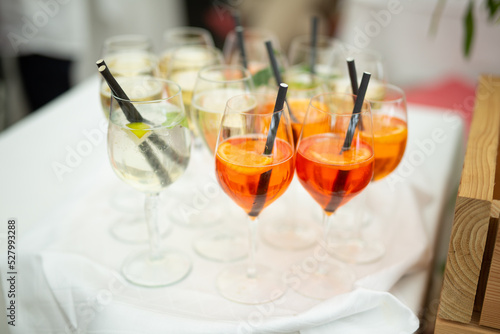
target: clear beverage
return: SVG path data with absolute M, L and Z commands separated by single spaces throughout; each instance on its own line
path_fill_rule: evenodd
M 246 91 L 239 89 L 214 89 L 216 90 L 206 91 L 199 94 L 192 100 L 192 115 L 199 133 L 205 144 L 211 152 L 215 152 L 215 148 L 219 132 L 220 123 L 225 107 L 227 101 L 230 97 L 246 93 Z
M 129 93 L 131 98 L 135 101 L 146 101 L 159 100 L 162 95 L 162 86 L 155 84 L 150 81 L 151 77 L 150 76 L 132 77 L 114 77 L 123 90 Z M 100 91 L 100 98 L 102 109 L 107 119 L 109 119 L 111 95 L 111 91 L 108 85 L 105 81 L 102 81 Z M 137 79 L 143 79 L 144 84 L 141 86 L 137 85 Z
M 114 171 L 121 179 L 141 192 L 150 193 L 158 193 L 177 180 L 184 172 L 187 167 L 190 156 L 190 137 L 189 130 L 182 126 L 183 115 L 164 106 L 144 105 L 136 105 L 139 112 L 148 114 L 150 120 L 157 124 L 165 124 L 167 126 L 151 127 L 143 123 L 127 123 L 124 127 L 117 124 L 125 124 L 123 113 L 114 113 L 108 135 L 108 149 Z M 159 166 L 155 165 L 146 157 L 156 156 Z M 165 169 L 167 175 L 160 175 L 159 165 Z M 156 144 L 152 144 L 150 140 L 155 137 L 161 140 L 155 140 Z

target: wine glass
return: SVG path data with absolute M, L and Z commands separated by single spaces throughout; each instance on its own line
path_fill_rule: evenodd
M 147 78 L 158 75 L 158 61 L 153 52 L 153 42 L 148 36 L 136 34 L 129 35 L 118 35 L 107 38 L 104 42 L 102 48 L 102 56 L 106 64 L 118 83 L 126 90 L 133 89 L 137 77 Z M 112 223 L 110 227 L 110 234 L 119 241 L 130 243 L 143 243 L 148 241 L 148 235 L 139 213 L 140 208 L 136 205 L 140 199 L 139 195 L 134 189 L 120 188 L 115 190 L 111 198 L 111 203 L 117 210 L 128 212 L 127 219 L 121 219 Z M 99 92 L 102 109 L 105 116 L 109 119 L 111 92 L 107 83 L 101 78 Z M 133 97 L 138 101 L 154 100 L 161 98 L 160 91 L 142 90 Z M 169 230 L 166 226 L 162 226 L 161 236 L 168 235 Z
M 132 253 L 122 265 L 122 273 L 126 279 L 135 284 L 148 287 L 165 286 L 182 280 L 191 270 L 191 262 L 188 256 L 177 250 L 161 248 L 158 221 L 158 204 L 159 194 L 182 176 L 188 164 L 190 156 L 191 140 L 189 130 L 182 125 L 185 115 L 181 95 L 181 88 L 176 83 L 157 78 L 137 78 L 134 86 L 128 88 L 127 92 L 128 100 L 112 94 L 108 132 L 108 153 L 112 168 L 120 179 L 137 190 L 145 194 L 145 218 L 149 234 L 150 249 Z M 134 101 L 135 92 L 150 90 L 161 91 L 161 98 L 148 101 Z
M 233 96 L 254 92 L 252 77 L 246 69 L 238 65 L 214 65 L 202 68 L 198 73 L 198 77 L 193 91 L 192 108 L 193 121 L 204 144 L 203 155 L 204 159 L 202 165 L 206 166 L 212 163 L 220 127 L 220 123 L 227 101 Z M 247 255 L 247 239 L 245 234 L 234 230 L 234 226 L 229 227 L 225 223 L 222 228 L 202 235 L 194 241 L 193 246 L 197 253 L 207 259 L 224 262 L 228 262 L 243 258 Z M 230 208 L 232 203 L 227 203 L 227 199 L 220 196 L 213 196 L 199 211 L 196 215 L 191 215 L 188 221 L 179 216 L 177 210 L 172 211 L 173 218 L 185 226 L 196 227 L 204 227 L 224 222 L 222 208 L 226 208 L 225 213 Z M 206 170 L 200 170 L 200 174 L 205 174 Z M 209 176 L 212 178 L 212 171 Z
M 300 69 L 304 71 L 311 72 L 325 79 L 329 78 L 333 75 L 331 63 L 336 55 L 336 51 L 337 43 L 335 39 L 323 34 L 317 34 L 317 40 L 316 47 L 313 51 L 311 39 L 311 34 L 299 35 L 293 38 L 290 44 L 288 55 L 288 62 L 290 67 Z
M 149 37 L 142 35 L 117 35 L 108 38 L 104 41 L 101 54 L 103 59 L 105 60 L 109 69 L 120 85 L 125 87 L 129 85 L 128 78 L 138 76 L 158 76 L 158 60 L 153 51 L 153 44 Z M 111 93 L 109 88 L 105 81 L 101 79 L 100 90 L 100 98 L 102 109 L 107 119 L 109 117 Z M 148 100 L 151 96 L 138 96 L 137 99 Z
M 405 151 L 407 139 L 407 110 L 405 94 L 401 88 L 390 84 L 383 84 L 380 89 L 385 93 L 366 100 L 370 103 L 373 122 L 373 137 L 375 157 L 374 172 L 372 183 L 379 182 L 396 169 L 402 159 Z M 368 209 L 367 200 L 368 192 L 352 203 L 351 210 L 356 213 L 352 228 L 346 232 L 342 230 L 338 223 L 338 231 L 332 231 L 334 236 L 331 241 L 335 256 L 344 261 L 352 263 L 370 263 L 380 259 L 385 253 L 385 245 L 371 235 L 363 238 L 362 234 L 364 225 L 369 225 L 368 222 L 376 220 L 374 214 Z
M 176 48 L 171 57 L 168 70 L 167 77 L 168 79 L 178 83 L 181 87 L 183 92 L 183 101 L 187 112 L 189 125 L 191 130 L 195 137 L 198 137 L 197 129 L 194 125 L 192 116 L 191 115 L 191 102 L 194 88 L 199 70 L 206 66 L 223 64 L 223 59 L 221 51 L 214 47 L 201 45 L 187 45 Z
M 366 99 L 373 99 L 377 100 L 382 99 L 385 94 L 384 89 L 384 85 L 387 81 L 384 66 L 382 54 L 372 50 L 366 49 L 357 52 L 341 47 L 335 48 L 334 55 L 331 59 L 328 72 L 333 74 L 326 80 L 330 91 L 342 93 L 352 93 L 351 83 L 347 65 L 346 64 L 346 59 L 351 58 L 355 60 L 358 78 L 359 83 L 361 79 L 361 74 L 366 71 L 372 74 L 366 95 Z
M 231 98 L 228 102 L 222 118 L 216 149 L 216 173 L 217 179 L 223 190 L 233 201 L 247 213 L 249 222 L 250 248 L 249 265 L 240 264 L 228 267 L 217 276 L 216 285 L 222 296 L 230 300 L 247 304 L 258 304 L 268 302 L 279 297 L 284 290 L 281 273 L 269 267 L 255 263 L 256 231 L 260 212 L 284 193 L 293 178 L 294 168 L 294 148 L 289 116 L 286 109 L 273 110 L 276 95 L 265 94 L 245 94 Z
M 323 242 L 330 250 L 328 235 L 330 227 L 329 218 L 340 207 L 362 192 L 372 179 L 374 166 L 374 154 L 371 115 L 369 103 L 364 100 L 361 110 L 357 115 L 353 113 L 355 96 L 348 94 L 326 93 L 312 97 L 303 126 L 296 154 L 296 174 L 302 186 L 323 209 Z M 349 267 L 332 259 L 319 263 L 317 270 L 310 274 L 308 278 L 292 287 L 305 296 L 320 299 L 325 299 L 340 293 L 348 292 L 352 287 L 354 275 Z M 362 132 L 358 126 L 362 123 Z
M 214 41 L 210 32 L 204 28 L 188 26 L 183 26 L 181 27 L 177 27 L 171 28 L 165 31 L 163 37 L 165 47 L 160 56 L 159 69 L 162 77 L 166 77 L 168 72 L 168 65 L 173 53 L 177 47 L 189 45 L 202 45 L 214 47 Z
M 314 221 L 305 219 L 299 213 L 294 211 L 296 206 L 292 202 L 287 205 L 290 218 L 285 220 L 271 219 L 268 221 L 263 221 L 261 230 L 263 239 L 269 244 L 275 247 L 283 249 L 303 249 L 312 246 L 316 243 L 319 231 L 317 225 Z M 326 93 L 327 91 L 325 83 L 323 79 L 309 72 L 299 68 L 289 68 L 283 74 L 283 81 L 288 84 L 287 99 L 287 103 L 291 118 L 291 125 L 295 145 L 297 145 L 302 127 L 309 104 L 311 98 L 319 94 Z M 276 87 L 276 81 L 272 78 L 269 83 L 271 87 Z M 299 200 L 296 198 L 287 198 L 287 200 Z
M 245 27 L 243 31 L 243 36 L 245 52 L 247 63 L 247 67 L 253 77 L 254 83 L 256 87 L 266 86 L 269 80 L 272 76 L 272 71 L 269 65 L 269 60 L 265 43 L 267 41 L 271 41 L 277 63 L 281 71 L 288 67 L 286 58 L 282 52 L 277 35 L 273 32 L 267 29 L 252 27 L 247 28 Z M 234 64 L 243 65 L 236 31 L 234 29 L 228 33 L 224 42 L 223 49 L 224 58 L 227 64 Z

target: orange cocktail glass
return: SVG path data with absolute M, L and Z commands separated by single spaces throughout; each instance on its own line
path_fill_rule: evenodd
M 281 274 L 268 267 L 255 263 L 255 250 L 257 219 L 262 210 L 283 194 L 292 180 L 294 173 L 294 147 L 289 115 L 286 109 L 275 110 L 276 94 L 248 94 L 233 97 L 228 100 L 221 122 L 216 151 L 216 177 L 224 192 L 245 211 L 249 218 L 250 236 L 250 253 L 248 265 L 236 265 L 228 268 L 218 275 L 216 285 L 220 293 L 227 299 L 247 304 L 258 304 L 268 302 L 279 297 L 284 290 Z M 286 84 L 280 91 L 286 93 Z M 275 138 L 268 133 L 276 133 Z
M 399 164 L 404 154 L 407 140 L 407 124 L 405 120 L 393 116 L 381 114 L 373 114 L 373 134 L 375 153 L 375 167 L 373 181 L 379 180 L 390 174 Z
M 375 161 L 374 174 L 372 182 L 377 182 L 388 176 L 397 168 L 403 157 L 406 146 L 408 133 L 407 120 L 407 109 L 405 95 L 402 89 L 393 85 L 387 84 L 378 86 L 379 95 L 365 98 L 370 104 L 373 123 L 373 137 L 375 157 Z M 353 263 L 370 263 L 380 259 L 385 253 L 386 248 L 381 240 L 373 239 L 363 240 L 363 244 L 356 240 L 349 240 L 348 238 L 344 240 L 337 240 L 336 256 L 341 259 Z M 354 206 L 353 210 L 356 211 L 364 210 L 355 223 L 359 229 L 373 219 L 375 215 L 371 213 L 366 204 L 366 196 L 362 196 Z M 362 130 L 360 131 L 362 138 L 366 137 Z
M 358 115 L 353 115 L 355 96 L 349 94 L 333 93 L 326 93 L 312 97 L 306 116 L 296 152 L 296 169 L 297 177 L 304 188 L 321 207 L 323 211 L 323 221 L 324 231 L 322 243 L 326 249 L 331 249 L 328 237 L 330 225 L 328 221 L 338 208 L 346 203 L 363 191 L 372 180 L 374 167 L 374 153 L 372 131 L 372 123 L 369 103 L 364 101 Z M 308 279 L 292 287 L 298 292 L 307 296 L 320 299 L 325 299 L 337 294 L 349 291 L 354 280 L 354 275 L 350 269 L 339 264 L 326 260 L 319 264 L 317 270 L 312 273 Z M 361 123 L 364 131 L 358 131 Z
M 368 98 L 371 106 L 373 121 L 373 134 L 375 150 L 375 169 L 373 181 L 377 181 L 382 179 L 394 171 L 401 161 L 405 151 L 408 133 L 407 128 L 407 110 L 405 94 L 402 89 L 393 85 L 387 84 L 382 86 L 384 94 L 378 97 Z

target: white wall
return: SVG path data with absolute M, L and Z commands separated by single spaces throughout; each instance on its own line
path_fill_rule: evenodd
M 500 25 L 487 24 L 484 1 L 475 1 L 476 25 L 475 39 L 470 59 L 465 59 L 462 50 L 463 27 L 462 26 L 463 18 L 468 2 L 467 0 L 447 0 L 435 37 L 429 34 L 431 17 L 438 0 L 422 0 L 418 1 L 404 0 L 383 1 L 379 0 L 349 0 L 343 2 L 343 10 L 338 37 L 353 46 L 361 48 L 365 47 L 379 51 L 384 55 L 389 81 L 395 84 L 406 86 L 424 84 L 451 75 L 461 77 L 474 83 L 480 73 L 500 74 Z

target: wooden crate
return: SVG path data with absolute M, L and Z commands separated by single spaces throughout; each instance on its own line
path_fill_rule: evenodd
M 476 93 L 475 106 L 455 209 L 455 213 L 436 322 L 435 333 L 441 334 L 462 333 L 500 333 L 500 229 L 498 228 L 500 211 L 500 78 L 492 75 L 481 75 Z

